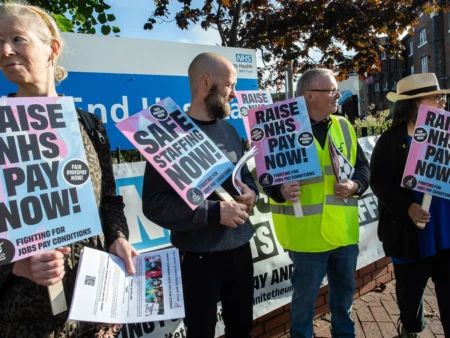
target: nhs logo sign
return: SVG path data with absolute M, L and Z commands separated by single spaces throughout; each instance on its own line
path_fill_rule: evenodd
M 236 54 L 236 62 L 239 62 L 252 63 L 252 55 L 248 54 Z

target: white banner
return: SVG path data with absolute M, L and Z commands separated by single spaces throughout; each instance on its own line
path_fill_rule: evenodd
M 250 217 L 256 233 L 250 241 L 255 272 L 254 277 L 254 303 L 253 314 L 255 319 L 264 315 L 286 304 L 290 303 L 293 291 L 290 281 L 293 265 L 288 255 L 280 245 L 276 239 L 268 197 L 260 190 L 260 198 Z M 130 241 L 139 251 L 143 252 L 163 247 L 170 246 L 169 232 L 146 219 L 142 212 L 142 186 L 145 162 L 114 165 L 118 193 L 124 197 L 125 206 L 125 212 L 130 230 Z M 359 246 L 360 250 L 357 267 L 359 269 L 383 257 L 384 253 L 376 233 L 378 217 L 377 200 L 369 188 L 359 200 L 360 240 Z M 148 337 L 155 338 L 185 338 L 185 328 L 181 319 L 176 321 L 163 321 L 151 323 L 125 325 L 122 331 L 121 337 L 126 338 Z M 373 136 L 358 140 L 369 160 L 376 138 Z M 218 303 L 218 324 L 216 328 L 216 338 L 224 334 L 224 327 L 221 312 L 221 307 Z M 254 160 L 250 160 L 247 164 L 254 175 Z

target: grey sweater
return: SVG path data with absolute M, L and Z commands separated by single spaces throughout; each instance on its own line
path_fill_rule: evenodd
M 249 220 L 235 229 L 220 224 L 220 200 L 214 192 L 193 211 L 154 168 L 151 164 L 147 162 L 144 178 L 143 189 L 143 213 L 151 221 L 171 231 L 171 241 L 173 245 L 182 251 L 195 252 L 205 252 L 231 250 L 247 243 L 253 235 L 254 231 L 253 227 Z M 241 140 L 234 127 L 224 120 L 217 119 L 213 121 L 202 121 L 194 120 L 202 131 L 209 137 L 230 160 L 234 165 L 244 154 Z M 245 165 L 242 170 L 242 181 L 258 195 L 258 191 L 251 174 Z M 230 176 L 221 186 L 232 195 L 237 195 Z

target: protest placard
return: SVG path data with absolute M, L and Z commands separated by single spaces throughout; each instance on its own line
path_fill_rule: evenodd
M 251 133 L 251 139 L 257 150 L 255 157 L 258 182 L 263 187 L 282 184 L 292 181 L 298 181 L 313 178 L 322 175 L 321 169 L 305 102 L 303 97 L 298 97 L 258 108 L 249 110 L 249 122 Z M 297 218 L 303 216 L 299 201 L 293 204 Z
M 37 97 L 35 98 L 0 98 L 0 265 L 6 264 L 87 238 L 100 234 L 102 230 L 76 111 L 72 97 Z M 67 310 L 62 281 L 48 287 L 52 311 L 54 315 Z
M 329 151 L 332 168 L 337 182 L 342 184 L 345 180 L 352 179 L 355 170 L 347 158 L 346 158 L 335 144 L 330 133 L 328 134 L 329 146 Z M 343 201 L 347 204 L 348 202 L 348 198 L 344 198 Z
M 450 199 L 450 112 L 445 111 L 423 105 L 421 105 L 418 115 L 413 138 L 411 144 L 401 186 L 410 189 L 425 193 L 423 207 L 427 211 L 431 202 L 431 196 L 435 196 Z M 417 226 L 423 227 L 424 223 Z
M 12 262 L 93 236 L 102 232 L 97 206 L 92 185 L 76 112 L 72 97 L 58 97 L 52 98 L 41 97 L 37 98 L 0 98 L 0 265 Z
M 243 121 L 248 141 L 251 142 L 250 134 L 250 130 L 248 118 L 248 110 L 270 104 L 272 104 L 272 98 L 269 91 L 237 91 L 236 96 L 238 103 L 240 115 L 242 116 Z
M 180 109 L 172 99 L 167 98 L 120 122 L 116 126 L 154 167 L 193 210 L 199 205 L 225 181 L 232 173 L 234 166 L 220 150 L 193 121 L 187 114 Z
M 257 149 L 255 157 L 258 182 L 263 187 L 280 184 L 296 180 L 308 179 L 322 175 L 309 119 L 303 97 L 278 102 L 261 108 L 250 109 L 249 114 L 249 122 L 251 130 L 251 138 Z

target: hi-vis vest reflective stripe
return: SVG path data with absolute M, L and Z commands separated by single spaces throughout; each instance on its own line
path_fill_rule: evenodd
M 288 202 L 280 204 L 271 199 L 270 201 L 276 234 L 281 245 L 286 249 L 301 252 L 319 252 L 328 251 L 338 247 L 358 243 L 359 235 L 358 204 L 357 198 L 349 197 L 347 205 L 343 200 L 335 198 L 334 189 L 335 178 L 331 164 L 329 152 L 329 138 L 328 136 L 323 150 L 316 139 L 315 144 L 322 170 L 322 176 L 302 181 L 301 190 L 301 201 L 304 217 L 297 219 L 294 214 L 292 203 Z M 347 119 L 331 115 L 331 124 L 329 132 L 335 144 L 354 167 L 356 161 L 357 143 L 356 134 Z

